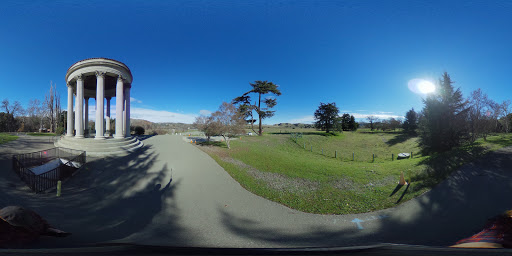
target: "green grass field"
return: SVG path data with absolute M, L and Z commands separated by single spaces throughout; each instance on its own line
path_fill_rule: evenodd
M 0 144 L 2 144 L 18 139 L 18 136 L 7 134 L 9 133 L 0 133 Z
M 389 133 L 345 132 L 338 136 L 328 136 L 310 129 L 309 131 L 301 131 L 305 134 L 295 142 L 289 134 L 265 134 L 265 136 L 247 136 L 231 142 L 232 150 L 216 146 L 200 146 L 203 150 L 209 154 L 234 178 L 244 187 L 251 192 L 301 211 L 326 214 L 342 214 L 368 212 L 391 207 L 420 195 L 434 186 L 453 170 L 491 150 L 495 150 L 504 146 L 512 145 L 512 136 L 497 136 L 489 137 L 487 142 L 480 141 L 470 146 L 455 150 L 441 156 L 422 156 L 417 145 L 417 138 L 403 135 L 399 133 Z M 390 194 L 397 188 L 400 172 L 404 172 L 406 180 L 413 181 L 408 188 L 402 188 L 393 195 Z M 391 161 L 391 154 L 414 151 L 414 158 Z M 334 150 L 338 151 L 338 158 L 334 158 Z M 356 154 L 355 161 L 352 161 L 352 152 Z M 372 154 L 376 154 L 377 158 L 372 162 Z M 321 154 L 320 148 L 324 148 L 324 155 Z M 310 144 L 315 149 L 310 152 Z M 304 142 L 309 146 L 304 149 Z M 434 172 L 437 175 L 426 175 Z

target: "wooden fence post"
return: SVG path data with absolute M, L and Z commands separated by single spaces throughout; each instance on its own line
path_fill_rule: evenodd
M 337 151 L 335 151 L 335 158 L 337 158 Z

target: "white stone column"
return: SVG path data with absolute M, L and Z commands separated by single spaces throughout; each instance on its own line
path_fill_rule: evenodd
M 130 87 L 127 86 L 125 89 L 125 101 L 126 101 L 124 114 L 125 122 L 125 127 L 126 137 L 130 137 L 131 136 L 130 127 Z
M 123 80 L 121 76 L 119 76 L 117 81 L 116 88 L 116 112 L 115 133 L 115 138 L 124 138 L 123 129 L 123 112 L 124 92 L 124 88 Z
M 97 91 L 96 98 L 96 119 L 95 124 L 96 134 L 95 139 L 105 139 L 104 134 L 104 82 L 104 78 L 105 72 L 96 71 L 97 82 L 97 86 L 96 91 Z
M 88 110 L 89 106 L 88 101 L 89 101 L 89 97 L 85 97 L 85 101 L 84 106 L 85 110 L 84 125 L 84 135 L 88 135 L 88 129 L 89 131 L 88 122 L 88 115 L 89 111 Z
M 71 137 L 73 136 L 73 89 L 68 83 L 68 97 L 67 116 L 67 132 L 66 136 Z
M 77 91 L 76 102 L 77 106 L 76 113 L 75 112 L 77 123 L 76 130 L 76 134 L 75 138 L 84 138 L 83 119 L 83 108 L 84 90 L 84 86 L 83 82 L 82 75 L 78 75 L 80 76 L 77 76 Z
M 107 100 L 106 117 L 106 136 L 109 137 L 110 137 L 110 128 L 111 130 L 110 123 L 110 103 L 111 97 L 107 97 L 106 100 Z

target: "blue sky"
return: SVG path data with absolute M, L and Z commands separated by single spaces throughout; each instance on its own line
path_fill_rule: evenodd
M 57 84 L 63 107 L 67 107 L 65 79 L 66 70 L 74 63 L 85 58 L 106 57 L 121 61 L 131 69 L 134 79 L 132 86 L 132 118 L 141 118 L 156 122 L 192 122 L 197 115 L 216 110 L 223 101 L 229 101 L 250 89 L 249 83 L 258 80 L 269 80 L 279 85 L 283 95 L 278 98 L 275 117 L 263 121 L 268 124 L 284 122 L 309 122 L 320 102 L 336 102 L 341 111 L 363 118 L 367 115 L 402 116 L 411 108 L 422 110 L 422 95 L 411 92 L 407 86 L 409 80 L 418 78 L 436 81 L 446 70 L 467 97 L 472 90 L 481 88 L 495 101 L 511 100 L 512 36 L 512 1 L 357 1 L 6 1 L 0 2 L 0 99 L 19 100 L 25 108 L 31 98 L 43 100 L 51 81 Z

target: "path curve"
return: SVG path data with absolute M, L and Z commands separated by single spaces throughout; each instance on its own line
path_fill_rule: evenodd
M 0 183 L 0 191 L 7 195 L 0 200 L 1 204 L 16 202 L 37 211 L 57 227 L 74 234 L 68 238 L 42 238 L 34 247 L 76 246 L 111 241 L 158 245 L 223 247 L 296 247 L 365 245 L 383 242 L 446 246 L 481 229 L 486 219 L 512 207 L 512 199 L 506 191 L 512 191 L 512 147 L 504 148 L 476 162 L 466 165 L 432 191 L 393 208 L 366 214 L 334 215 L 322 215 L 299 212 L 250 193 L 243 188 L 233 179 L 209 156 L 177 135 L 163 135 L 149 138 L 144 141 L 145 147 L 137 154 L 120 158 L 90 159 L 87 167 L 63 186 L 62 196 L 58 199 L 54 194 L 38 195 L 34 196 L 19 186 L 14 189 Z

